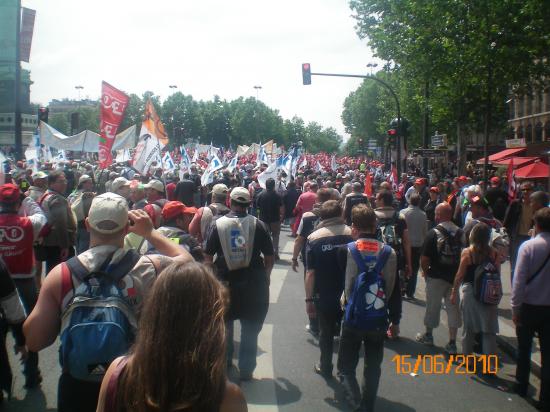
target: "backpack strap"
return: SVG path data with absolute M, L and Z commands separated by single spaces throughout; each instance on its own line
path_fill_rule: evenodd
M 76 255 L 65 262 L 63 266 L 67 268 L 69 275 L 74 276 L 79 280 L 83 281 L 86 276 L 88 275 L 89 271 L 80 261 Z M 70 279 L 71 283 L 72 286 L 72 279 Z
M 384 244 L 382 248 L 377 257 L 377 260 L 374 269 L 375 272 L 379 274 L 384 266 L 385 266 L 391 254 L 392 248 L 388 245 Z M 367 272 L 367 268 L 363 257 L 358 250 L 355 242 L 350 242 L 347 246 L 359 269 L 360 273 Z
M 391 254 L 392 248 L 388 245 L 384 244 L 381 251 L 379 253 L 376 264 L 374 269 L 379 275 L 386 264 Z
M 542 264 L 536 272 L 526 281 L 526 285 L 529 285 L 539 274 L 546 265 L 550 259 L 550 252 Z
M 110 274 L 115 272 L 113 278 L 116 281 L 120 280 L 129 273 L 131 269 L 135 266 L 141 257 L 135 250 L 131 249 L 132 250 L 127 251 L 123 258 L 118 262 L 114 264 L 110 263 L 112 256 L 106 260 L 106 263 L 109 262 L 105 271 L 106 273 Z
M 360 273 L 368 271 L 367 270 L 366 265 L 363 259 L 363 258 L 357 248 L 356 243 L 355 241 L 353 242 L 348 243 L 348 250 L 349 250 L 357 265 Z
M 128 361 L 128 357 L 124 356 L 117 364 L 113 372 L 110 377 L 105 394 L 105 412 L 111 412 L 115 411 L 116 407 L 117 394 L 118 390 L 118 381 L 120 376 L 124 370 L 126 366 Z

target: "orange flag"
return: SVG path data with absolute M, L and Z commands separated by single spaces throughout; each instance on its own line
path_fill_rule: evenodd
M 146 104 L 143 125 L 159 140 L 161 147 L 166 146 L 169 142 L 168 136 L 165 131 L 164 127 L 160 119 L 160 118 L 156 112 L 151 100 L 148 100 Z
M 365 182 L 365 186 L 364 193 L 368 195 L 370 198 L 372 195 L 372 184 L 371 175 L 369 171 L 366 172 Z

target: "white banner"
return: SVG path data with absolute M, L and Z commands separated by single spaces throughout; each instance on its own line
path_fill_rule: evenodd
M 277 163 L 273 162 L 265 171 L 258 175 L 258 182 L 260 186 L 264 189 L 266 189 L 266 181 L 270 178 L 274 178 L 272 179 L 277 180 Z
M 146 174 L 154 161 L 160 162 L 161 158 L 160 151 L 160 141 L 153 135 L 149 131 L 145 126 L 142 126 L 138 143 L 133 159 L 133 167 L 142 174 Z

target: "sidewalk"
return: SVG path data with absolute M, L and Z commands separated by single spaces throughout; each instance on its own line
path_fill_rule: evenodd
M 504 294 L 498 308 L 499 314 L 499 333 L 497 336 L 497 343 L 502 349 L 515 359 L 517 350 L 517 343 L 515 327 L 512 321 L 512 312 L 510 303 L 511 291 L 511 283 L 510 262 L 505 262 L 501 268 L 502 281 Z M 531 372 L 540 378 L 541 376 L 541 354 L 538 339 L 537 337 L 534 341 L 531 359 Z
M 502 281 L 504 294 L 498 308 L 499 318 L 499 334 L 497 334 L 497 343 L 501 349 L 516 360 L 517 344 L 517 340 L 515 331 L 515 327 L 512 320 L 512 312 L 510 302 L 511 291 L 510 268 L 509 262 L 505 262 L 501 268 Z M 539 378 L 541 377 L 541 354 L 538 339 L 534 339 L 531 361 L 531 372 Z M 425 283 L 420 273 L 419 273 L 416 291 L 416 297 L 420 300 L 425 301 Z

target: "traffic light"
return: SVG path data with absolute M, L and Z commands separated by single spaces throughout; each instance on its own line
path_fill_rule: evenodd
M 39 124 L 41 120 L 42 121 L 46 123 L 48 123 L 49 108 L 44 107 L 40 107 L 38 110 L 38 122 Z
M 303 85 L 310 85 L 311 83 L 311 68 L 309 63 L 304 63 L 303 62 L 302 67 Z
M 392 145 L 396 142 L 395 141 L 397 134 L 397 129 L 395 128 L 389 128 L 391 129 L 387 130 L 388 137 L 388 141 L 390 145 Z

